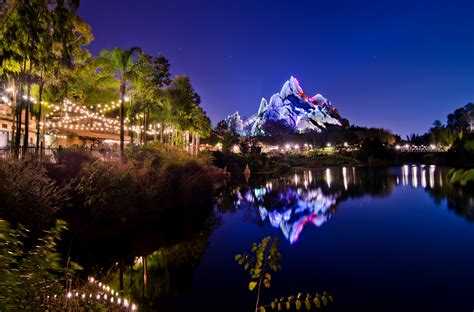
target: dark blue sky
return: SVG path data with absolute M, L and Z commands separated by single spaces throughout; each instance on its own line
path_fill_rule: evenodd
M 435 119 L 445 120 L 448 113 L 474 99 L 474 1 L 414 1 L 296 1 L 258 0 L 246 1 L 207 0 L 142 0 L 128 1 L 106 0 L 82 0 L 80 14 L 92 27 L 95 39 L 89 48 L 94 55 L 104 48 L 139 46 L 151 54 L 161 53 L 170 59 L 173 74 L 188 74 L 197 92 L 201 95 L 204 107 L 214 123 L 237 109 L 244 117 L 256 113 L 261 97 L 267 98 L 279 91 L 283 83 L 292 75 L 298 78 L 303 89 L 310 96 L 319 93 L 328 98 L 351 123 L 388 128 L 403 135 L 414 132 L 422 133 L 427 130 Z

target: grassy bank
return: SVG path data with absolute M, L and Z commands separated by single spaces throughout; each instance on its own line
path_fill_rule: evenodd
M 314 153 L 291 153 L 275 155 L 271 156 L 266 154 L 254 154 L 250 153 L 244 154 L 227 153 L 219 152 L 212 152 L 211 157 L 215 165 L 220 168 L 224 168 L 233 175 L 239 175 L 243 173 L 247 165 L 252 173 L 262 173 L 279 175 L 290 172 L 294 169 L 304 168 L 311 169 L 333 166 L 349 166 L 360 165 L 363 163 L 352 157 L 335 154 L 329 155 L 322 155 Z

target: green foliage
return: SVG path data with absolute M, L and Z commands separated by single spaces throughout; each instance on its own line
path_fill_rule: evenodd
M 449 174 L 450 176 L 450 182 L 454 184 L 455 184 L 459 183 L 462 187 L 466 185 L 470 182 L 474 182 L 474 169 L 465 170 L 463 169 L 459 169 L 457 170 L 450 170 Z
M 99 104 L 109 103 L 115 101 L 119 98 L 119 83 L 113 78 L 113 71 L 109 68 L 102 68 L 102 70 L 98 70 L 101 64 L 99 60 L 92 58 L 83 63 L 78 65 L 68 73 L 66 79 L 62 83 L 53 85 L 46 88 L 46 99 L 51 102 L 59 102 L 66 97 L 90 107 Z
M 394 158 L 393 152 L 387 148 L 386 144 L 381 140 L 377 138 L 372 139 L 368 139 L 364 140 L 359 152 L 358 158 L 362 161 L 367 163 L 370 165 L 385 165 Z
M 71 304 L 60 300 L 50 300 L 55 296 L 64 297 L 66 290 L 65 283 L 71 283 L 71 278 L 81 269 L 79 265 L 69 261 L 69 267 L 64 267 L 61 257 L 56 248 L 62 232 L 67 229 L 65 222 L 58 220 L 55 227 L 46 232 L 45 236 L 35 242 L 33 248 L 24 243 L 29 239 L 27 230 L 21 226 L 13 228 L 5 221 L 0 219 L 0 310 L 12 311 L 27 310 L 65 310 Z
M 201 136 L 208 136 L 210 129 L 210 120 L 206 115 L 203 109 L 199 106 L 201 102 L 200 96 L 195 91 L 191 84 L 189 77 L 184 75 L 179 75 L 174 78 L 170 85 L 168 92 L 172 102 L 172 110 L 173 122 L 181 129 L 191 129 L 200 133 Z
M 426 145 L 434 143 L 440 146 L 446 147 L 450 147 L 458 141 L 463 141 L 465 135 L 472 131 L 472 125 L 474 121 L 474 103 L 469 103 L 464 106 L 455 110 L 453 113 L 448 114 L 447 118 L 447 122 L 444 126 L 441 121 L 437 120 L 433 123 L 433 127 L 429 131 L 424 137 L 429 137 L 431 141 L 425 140 L 417 143 Z M 467 142 L 460 146 L 454 148 L 454 150 L 462 153 L 466 151 L 474 152 L 474 148 Z
M 473 154 L 474 154 L 474 139 L 466 139 L 464 143 L 464 149 L 469 152 Z
M 287 311 L 292 309 L 301 310 L 303 305 L 307 310 L 316 309 L 325 306 L 329 303 L 333 303 L 333 297 L 325 292 L 321 295 L 317 293 L 313 296 L 309 293 L 304 296 L 300 292 L 295 296 L 283 297 L 274 299 L 269 305 L 259 305 L 260 294 L 260 290 L 262 283 L 266 288 L 270 288 L 272 277 L 271 272 L 276 272 L 282 269 L 279 263 L 281 259 L 281 254 L 279 251 L 279 239 L 266 236 L 260 243 L 253 243 L 251 249 L 251 254 L 244 253 L 235 255 L 235 260 L 239 265 L 243 266 L 244 270 L 249 272 L 251 279 L 248 286 L 250 291 L 257 290 L 257 295 L 255 311 L 263 312 L 268 309 L 282 311 L 284 306 Z
M 279 251 L 279 242 L 277 238 L 266 237 L 259 243 L 254 243 L 251 248 L 252 254 L 250 255 L 245 253 L 236 255 L 235 258 L 238 264 L 242 265 L 244 269 L 249 272 L 251 279 L 249 283 L 249 290 L 253 291 L 258 284 L 263 283 L 266 288 L 270 288 L 271 282 L 271 272 L 275 272 L 281 270 L 281 266 L 278 264 L 281 258 L 281 254 Z
M 313 296 L 308 293 L 305 295 L 299 293 L 295 296 L 284 297 L 276 298 L 268 305 L 264 306 L 260 306 L 258 311 L 275 310 L 275 309 L 279 311 L 284 310 L 299 310 L 303 309 L 303 305 L 306 310 L 319 309 L 322 307 L 334 302 L 333 297 L 326 292 L 324 292 L 321 294 L 317 293 Z

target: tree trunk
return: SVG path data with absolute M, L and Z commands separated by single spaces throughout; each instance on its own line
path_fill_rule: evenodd
M 143 255 L 142 260 L 143 275 L 142 282 L 143 280 L 142 287 L 142 299 L 146 298 L 145 297 L 145 289 L 147 285 L 148 281 L 147 261 L 147 257 Z
M 143 142 L 142 128 L 142 124 L 143 124 L 142 120 L 139 116 L 139 135 L 138 133 L 139 141 L 140 146 Z
M 16 120 L 16 133 L 14 147 L 14 153 L 16 158 L 18 158 L 20 150 L 21 138 L 21 119 L 23 107 L 23 86 L 21 83 L 19 89 L 17 96 L 17 107 L 15 108 Z
M 185 151 L 187 152 L 186 139 L 186 131 L 187 130 L 183 131 L 182 136 L 182 138 L 184 150 Z
M 165 138 L 163 138 L 164 130 L 164 124 L 162 121 L 160 124 L 160 143 L 162 144 L 164 143 L 163 139 Z
M 44 84 L 42 83 L 40 83 L 39 88 L 39 97 L 38 102 L 39 100 L 39 105 L 38 114 L 36 122 L 36 154 L 38 154 L 38 149 L 40 146 L 40 125 L 42 116 L 42 95 Z M 43 127 L 45 126 L 44 124 Z
M 124 287 L 124 265 L 123 260 L 120 260 L 119 265 L 119 286 L 120 294 L 123 295 Z
M 190 150 L 189 142 L 190 143 L 189 137 L 190 133 L 190 132 L 191 131 L 187 130 L 185 132 L 185 138 L 186 150 L 189 154 Z
M 16 128 L 16 119 L 17 99 L 17 91 L 14 78 L 13 80 L 12 78 L 10 85 L 12 85 L 13 89 L 13 95 L 12 99 L 13 101 L 11 110 L 12 112 L 12 127 L 11 125 L 12 132 L 10 144 L 11 153 L 12 152 L 14 151 Z
M 31 88 L 31 84 L 28 80 L 27 91 L 26 107 L 25 112 L 25 122 L 24 126 L 25 128 L 23 142 L 23 150 L 22 155 L 23 153 L 23 158 L 25 158 L 28 150 L 29 138 L 29 120 L 30 106 L 31 106 L 30 102 Z M 30 64 L 30 71 L 31 69 L 31 62 Z
M 196 148 L 197 146 L 196 152 L 197 150 L 196 154 L 198 155 L 200 151 L 200 137 L 198 133 L 196 133 Z
M 157 140 L 157 124 L 154 124 L 153 127 L 153 141 L 156 142 Z
M 125 111 L 124 107 L 125 87 L 126 87 L 124 82 L 122 82 L 120 88 L 120 93 L 121 97 L 120 104 L 120 150 L 120 157 L 123 162 L 124 159 L 124 121 Z
M 148 125 L 149 117 L 149 110 L 147 109 L 145 110 L 144 119 L 144 146 L 146 149 L 148 140 L 147 134 L 149 123 Z

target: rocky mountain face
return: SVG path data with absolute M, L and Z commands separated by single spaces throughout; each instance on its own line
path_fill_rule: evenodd
M 265 135 L 265 126 L 269 123 L 275 123 L 286 127 L 295 132 L 302 132 L 315 131 L 319 132 L 328 125 L 341 125 L 342 119 L 337 110 L 330 102 L 320 94 L 310 97 L 306 96 L 301 88 L 297 79 L 292 76 L 283 86 L 280 92 L 273 95 L 268 102 L 265 98 L 262 98 L 257 114 L 244 121 L 243 122 L 243 132 L 249 135 Z

